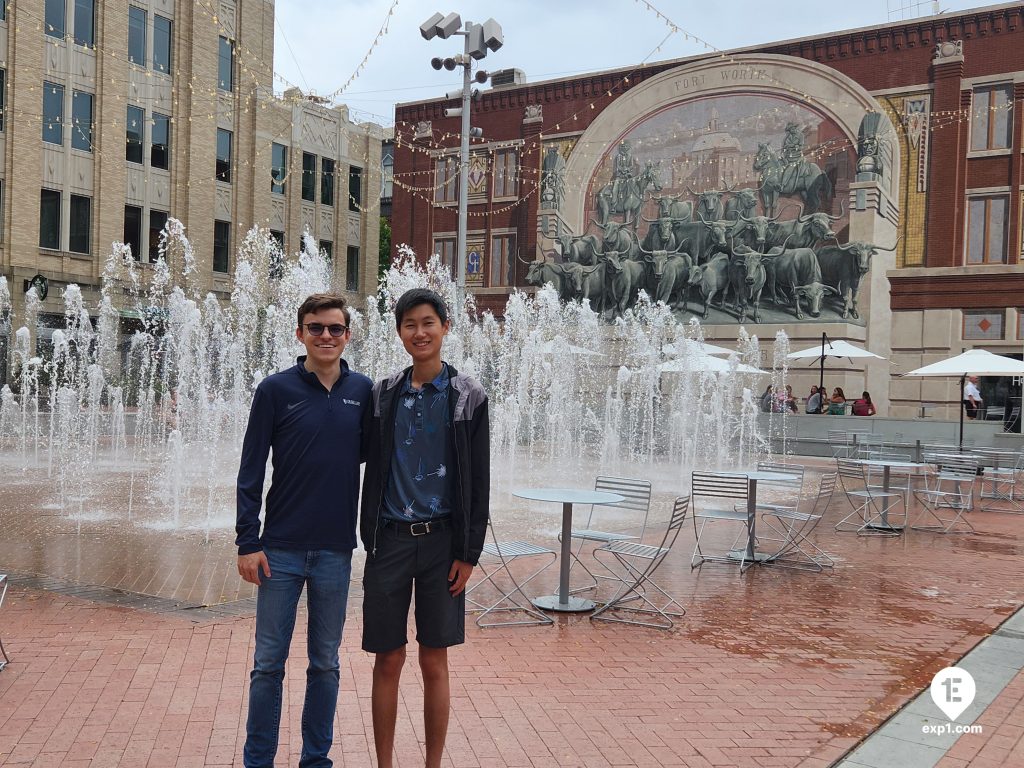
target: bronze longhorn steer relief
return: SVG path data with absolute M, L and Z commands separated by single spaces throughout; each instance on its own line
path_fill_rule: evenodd
M 842 303 L 841 317 L 845 319 L 850 316 L 859 320 L 858 296 L 861 279 L 869 272 L 872 256 L 879 251 L 895 251 L 899 242 L 899 236 L 893 246 L 886 248 L 862 241 L 851 241 L 843 245 L 828 246 L 819 250 L 817 254 L 822 276 L 822 282 L 835 288 Z

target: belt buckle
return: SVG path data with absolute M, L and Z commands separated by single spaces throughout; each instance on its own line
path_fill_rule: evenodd
M 409 529 L 412 536 L 420 536 L 428 534 L 431 532 L 431 525 L 429 521 L 423 521 L 421 522 L 417 522 L 411 523 Z M 417 530 L 417 526 L 421 526 L 420 530 Z

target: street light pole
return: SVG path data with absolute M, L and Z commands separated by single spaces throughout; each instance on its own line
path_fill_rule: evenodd
M 463 82 L 460 113 L 461 119 L 459 169 L 456 292 L 455 317 L 462 315 L 465 304 L 467 265 L 468 178 L 470 162 L 469 143 L 471 135 L 481 136 L 479 128 L 472 128 L 470 122 L 470 110 L 473 96 L 472 81 L 472 62 L 486 57 L 488 50 L 496 51 L 503 46 L 503 35 L 500 25 L 493 19 L 487 19 L 482 25 L 467 21 L 463 30 L 461 16 L 456 13 L 435 13 L 420 26 L 421 36 L 428 41 L 436 37 L 446 39 L 454 35 L 465 37 L 464 53 L 460 56 L 444 59 L 436 57 L 430 62 L 437 71 L 442 68 L 452 71 L 461 64 L 463 70 Z M 477 72 L 477 80 L 482 83 L 487 81 L 487 73 Z M 455 117 L 454 110 L 445 109 L 445 117 Z M 448 96 L 454 99 L 457 92 Z
M 460 148 L 460 164 L 457 237 L 457 302 L 455 317 L 461 317 L 465 306 L 467 255 L 468 203 L 469 144 L 470 136 L 470 111 L 472 91 L 471 80 L 471 61 L 470 53 L 471 37 L 467 32 L 465 36 L 465 51 L 462 62 L 463 72 Z

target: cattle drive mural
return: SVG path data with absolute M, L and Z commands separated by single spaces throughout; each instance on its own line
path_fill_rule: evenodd
M 526 279 L 531 285 L 553 284 L 565 300 L 586 298 L 605 319 L 613 320 L 634 305 L 641 290 L 679 312 L 696 315 L 711 323 L 864 322 L 858 298 L 870 272 L 872 255 L 895 248 L 895 243 L 850 242 L 847 235 L 849 185 L 857 171 L 858 145 L 839 126 L 804 104 L 769 94 L 744 94 L 693 99 L 668 107 L 636 124 L 607 149 L 590 182 L 586 223 L 581 232 L 571 232 L 561 222 L 557 231 L 548 233 L 547 258 L 530 265 Z

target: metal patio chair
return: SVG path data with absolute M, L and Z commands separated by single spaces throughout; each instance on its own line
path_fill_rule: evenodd
M 911 529 L 945 534 L 950 533 L 975 534 L 973 526 L 964 515 L 972 508 L 974 488 L 977 479 L 978 457 L 970 455 L 928 455 L 924 461 L 935 466 L 935 470 L 927 476 L 926 487 L 914 491 L 915 498 L 920 501 L 923 509 Z
M 786 475 L 786 479 L 778 480 L 762 480 L 757 484 L 760 494 L 768 495 L 768 500 L 763 503 L 759 500 L 765 496 L 760 495 L 756 508 L 757 513 L 779 506 L 792 506 L 796 504 L 802 493 L 805 469 L 804 465 L 765 461 L 759 461 L 757 467 L 758 471 L 766 471 Z M 734 509 L 739 512 L 747 513 L 746 502 L 735 504 Z M 758 540 L 762 539 L 762 533 L 758 532 Z
M 892 526 L 885 523 L 888 513 L 904 495 L 900 492 L 891 490 L 887 492 L 880 486 L 870 484 L 866 466 L 853 459 L 837 459 L 837 473 L 840 487 L 852 511 L 835 525 L 836 532 L 854 532 L 861 536 L 873 535 L 890 536 L 899 535 L 899 531 Z
M 478 566 L 483 578 L 466 590 L 467 613 L 477 613 L 476 622 L 480 627 L 534 625 L 549 625 L 554 623 L 551 617 L 535 608 L 523 588 L 546 570 L 557 560 L 557 554 L 554 550 L 525 541 L 502 541 L 498 539 L 493 523 L 489 518 L 488 531 L 491 540 L 484 543 Z M 528 558 L 540 558 L 540 564 L 523 579 L 517 579 L 510 568 L 514 562 Z M 490 598 L 477 598 L 471 597 L 488 584 L 500 595 L 492 602 L 481 602 Z M 516 614 L 519 618 L 511 617 L 507 620 L 494 620 L 495 615 Z M 492 560 L 489 566 L 484 556 Z
M 855 449 L 852 435 L 845 430 L 827 430 L 827 438 L 832 454 L 832 458 L 849 458 Z
M 604 544 L 614 541 L 642 540 L 647 528 L 652 490 L 651 483 L 647 480 L 609 476 L 598 476 L 595 481 L 594 490 L 616 493 L 624 497 L 623 501 L 604 505 L 592 505 L 585 527 L 571 530 L 571 538 L 576 544 L 572 565 L 578 564 L 590 578 L 591 582 L 584 586 L 571 588 L 570 592 L 575 593 L 595 589 L 600 579 L 613 577 L 594 573 L 579 556 L 586 541 Z M 629 534 L 618 531 L 605 531 L 594 526 L 598 522 L 596 512 L 603 508 L 622 509 L 637 513 L 636 519 L 640 525 L 639 534 Z
M 727 475 L 697 471 L 691 473 L 691 514 L 694 524 L 696 543 L 691 559 L 691 570 L 707 562 L 739 563 L 742 570 L 747 561 L 729 555 L 737 548 L 733 546 L 720 554 L 706 554 L 700 545 L 707 524 L 716 522 L 739 523 L 742 529 L 733 540 L 734 546 L 739 537 L 748 535 L 748 514 L 745 506 L 748 495 L 748 479 L 746 475 L 733 474 Z M 701 504 L 696 503 L 698 499 L 707 500 Z
M 591 620 L 615 622 L 666 629 L 675 625 L 673 620 L 685 615 L 685 608 L 652 578 L 670 552 L 683 526 L 691 497 L 678 497 L 674 502 L 670 518 L 658 545 L 649 545 L 636 541 L 613 540 L 596 549 L 594 554 L 608 571 L 621 581 L 612 597 L 598 608 L 591 616 Z
M 0 574 L 0 610 L 2 608 L 9 584 L 8 577 L 6 574 Z M 2 656 L 2 660 L 0 660 L 0 670 L 2 670 L 11 662 L 3 645 L 2 636 L 0 636 L 0 656 Z
M 818 525 L 831 501 L 837 480 L 836 472 L 822 475 L 817 492 L 799 500 L 793 506 L 779 505 L 758 505 L 758 509 L 763 509 L 761 518 L 765 525 L 779 535 L 782 545 L 778 551 L 771 556 L 770 561 L 782 567 L 819 572 L 826 568 L 834 568 L 834 559 L 808 538 Z
M 976 449 L 976 453 L 981 455 L 987 465 L 983 471 L 979 496 L 982 501 L 981 510 L 1009 513 L 1023 513 L 1024 509 L 1020 503 L 1021 497 L 1018 485 L 1024 471 L 1024 451 L 1020 452 L 986 449 Z

